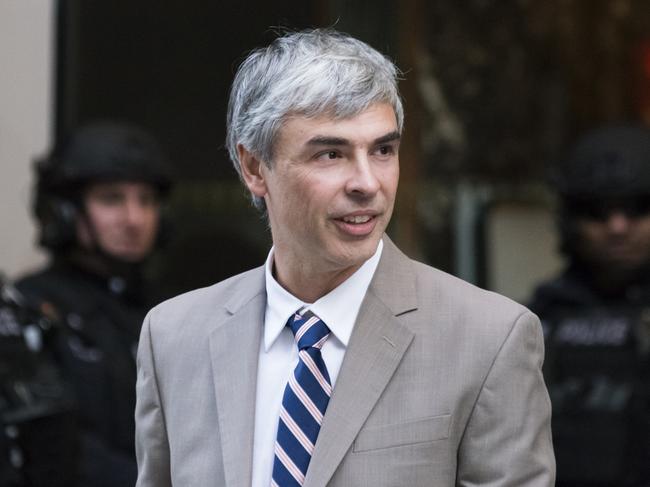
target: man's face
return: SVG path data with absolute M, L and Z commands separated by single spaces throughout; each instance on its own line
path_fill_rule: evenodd
M 650 263 L 650 212 L 631 214 L 623 210 L 614 208 L 596 218 L 582 217 L 577 219 L 577 228 L 579 235 L 579 246 L 578 250 L 586 261 L 590 262 L 603 271 L 612 273 L 612 277 L 618 274 L 624 274 L 636 271 Z
M 150 184 L 138 182 L 109 182 L 91 184 L 85 192 L 83 199 L 85 214 L 78 222 L 77 232 L 81 245 L 86 248 L 98 247 L 104 252 L 113 257 L 126 262 L 140 262 L 153 250 L 158 230 L 159 220 L 159 201 L 157 191 Z
M 349 276 L 366 260 L 373 255 L 388 223 L 392 213 L 399 175 L 399 135 L 393 109 L 389 104 L 374 104 L 361 113 L 351 118 L 338 120 L 325 116 L 310 118 L 298 116 L 288 118 L 280 130 L 276 141 L 272 169 L 260 164 L 261 183 L 249 187 L 256 195 L 265 198 L 275 249 L 276 272 L 294 271 L 305 275 L 336 274 L 343 278 Z

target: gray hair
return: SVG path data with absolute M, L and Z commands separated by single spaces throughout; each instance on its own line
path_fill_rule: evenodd
M 270 167 L 273 159 L 274 144 L 279 130 L 288 115 L 299 115 L 311 118 L 326 115 L 339 119 L 353 117 L 377 102 L 390 104 L 394 109 L 399 132 L 403 127 L 403 108 L 397 85 L 401 73 L 391 61 L 366 43 L 331 29 L 314 29 L 290 33 L 276 39 L 267 47 L 254 50 L 243 62 L 235 75 L 229 101 L 227 120 L 227 147 L 234 166 L 241 179 L 241 170 L 237 147 L 241 145 Z M 253 196 L 253 203 L 258 208 L 264 208 L 263 200 Z

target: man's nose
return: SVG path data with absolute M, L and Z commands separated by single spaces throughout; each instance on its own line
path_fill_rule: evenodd
M 622 211 L 618 210 L 614 210 L 608 214 L 607 218 L 605 223 L 609 232 L 617 234 L 624 233 L 628 231 L 631 223 L 631 218 Z
M 348 193 L 352 194 L 370 196 L 376 194 L 380 187 L 379 179 L 375 173 L 376 169 L 373 166 L 368 156 L 364 155 L 356 158 L 346 188 Z
M 125 201 L 123 214 L 126 222 L 131 225 L 138 225 L 144 220 L 146 212 L 146 208 L 139 200 L 135 199 L 128 199 Z

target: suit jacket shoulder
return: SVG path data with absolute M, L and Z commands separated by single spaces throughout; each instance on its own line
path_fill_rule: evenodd
M 143 325 L 138 354 L 138 374 L 136 415 L 136 450 L 139 468 L 138 487 L 157 487 L 213 485 L 250 485 L 250 464 L 252 453 L 252 443 L 256 369 L 265 302 L 264 269 L 260 267 L 208 287 L 185 293 L 160 304 L 150 311 Z M 224 465 L 236 467 L 225 470 Z
M 159 304 L 150 311 L 146 320 L 151 324 L 152 333 L 169 333 L 173 334 L 181 332 L 185 334 L 197 333 L 203 336 L 211 330 L 210 323 L 216 324 L 238 310 L 252 299 L 265 292 L 264 281 L 264 267 L 259 267 L 231 277 L 214 285 L 190 291 L 174 297 Z
M 543 342 L 539 320 L 524 307 L 505 297 L 479 288 L 441 271 L 409 259 L 385 237 L 382 257 L 359 314 L 320 434 L 333 444 L 344 435 L 327 420 L 335 416 L 355 425 L 351 435 L 351 450 L 344 456 L 335 473 L 320 467 L 306 483 L 317 477 L 333 480 L 327 485 L 369 485 L 544 486 L 553 486 L 554 464 L 550 433 L 550 405 L 542 377 Z M 313 458 L 327 462 L 337 448 L 323 446 L 320 438 Z
M 426 333 L 428 328 L 447 327 L 464 330 L 469 333 L 482 334 L 490 333 L 490 341 L 499 341 L 499 337 L 504 339 L 521 316 L 530 313 L 525 307 L 504 296 L 485 290 L 440 270 L 407 258 L 390 240 L 385 239 L 385 252 L 370 289 L 374 293 L 398 316 L 403 315 L 417 333 Z
M 419 307 L 425 311 L 435 305 L 437 312 L 449 313 L 465 319 L 461 320 L 464 326 L 470 326 L 478 333 L 488 325 L 492 332 L 498 331 L 507 333 L 520 316 L 530 312 L 526 307 L 502 295 L 478 287 L 447 273 L 415 261 L 411 261 L 416 274 L 418 298 Z

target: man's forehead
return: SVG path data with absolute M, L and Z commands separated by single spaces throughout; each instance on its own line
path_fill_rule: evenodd
M 356 139 L 368 139 L 374 141 L 389 142 L 400 138 L 396 116 L 392 106 L 386 103 L 378 103 L 350 116 L 342 117 L 331 113 L 327 113 L 315 116 L 310 116 L 299 114 L 293 114 L 286 118 L 279 134 L 291 137 L 300 137 L 304 143 L 311 145 L 339 145 L 348 143 Z
M 127 180 L 121 179 L 115 180 L 102 180 L 89 182 L 85 187 L 86 193 L 90 192 L 110 190 L 127 190 L 150 191 L 156 191 L 155 185 L 147 181 L 137 180 L 131 179 Z

